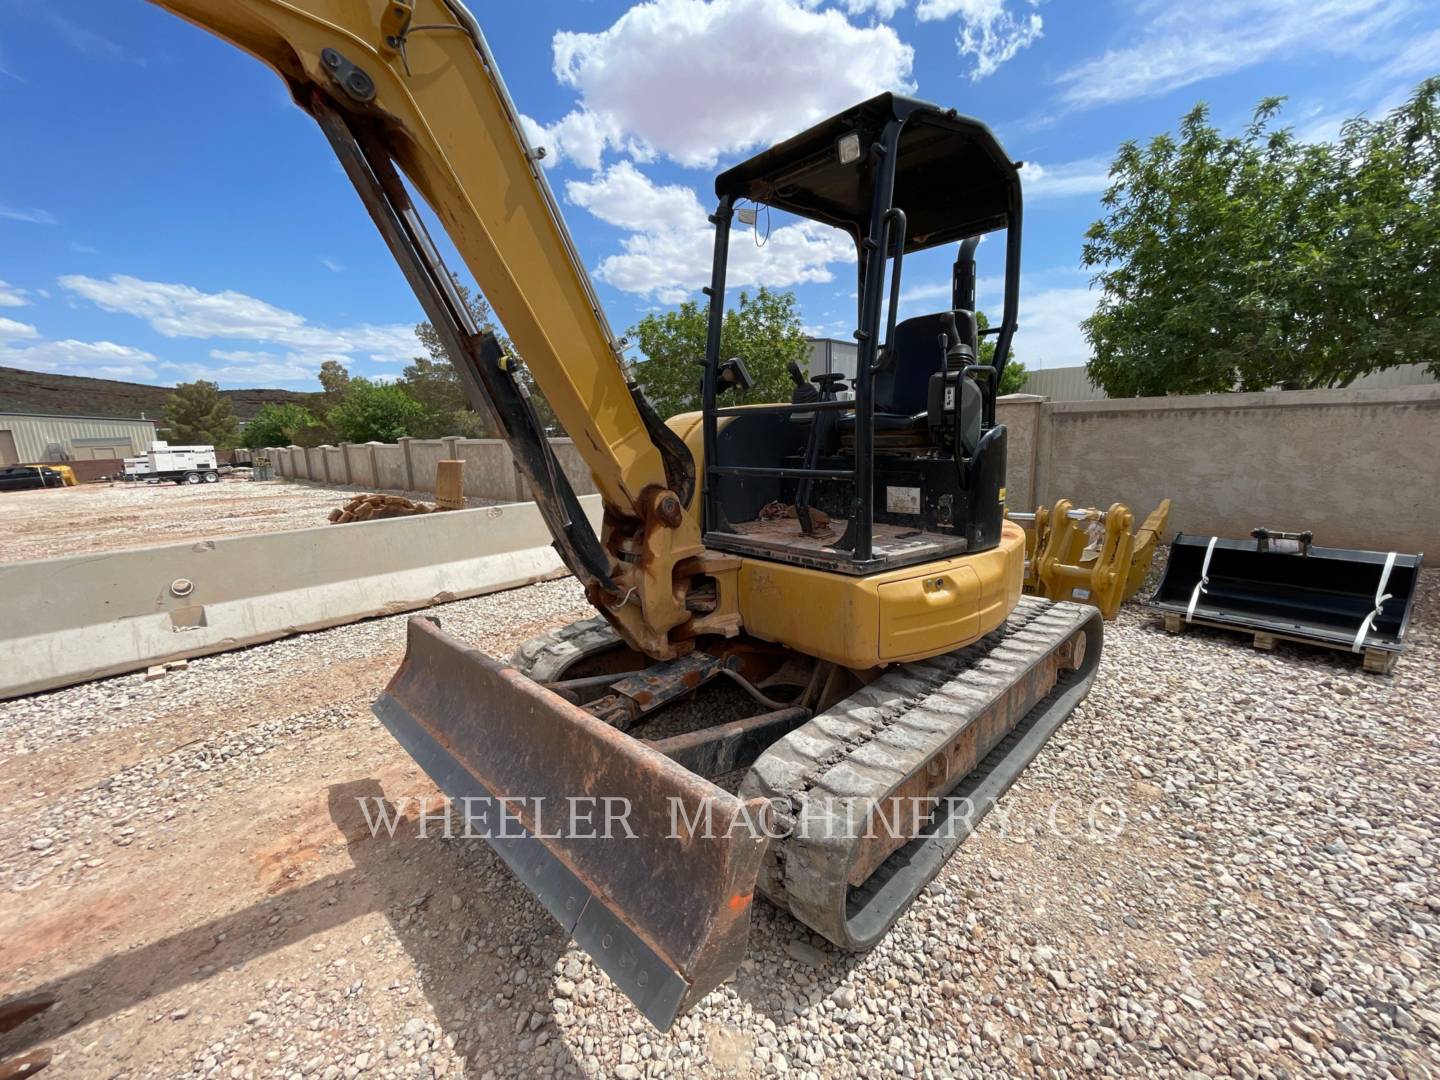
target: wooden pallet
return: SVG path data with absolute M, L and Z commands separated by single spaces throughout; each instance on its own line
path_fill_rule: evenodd
M 1348 653 L 1352 650 L 1345 645 L 1271 631 L 1259 631 L 1251 628 L 1200 617 L 1188 621 L 1179 613 L 1161 612 L 1165 631 L 1175 634 L 1183 633 L 1188 625 L 1199 625 L 1252 636 L 1252 647 L 1264 651 L 1273 651 L 1276 642 L 1281 640 Z M 1366 647 L 1363 651 L 1363 669 L 1368 672 L 1386 674 L 1391 672 L 1399 656 L 1397 652 Z

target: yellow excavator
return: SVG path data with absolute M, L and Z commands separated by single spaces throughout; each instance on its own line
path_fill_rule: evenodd
M 155 0 L 270 65 L 321 128 L 459 371 L 466 393 L 510 444 L 563 559 L 599 615 L 529 642 L 506 664 L 443 632 L 433 617 L 410 620 L 405 660 L 375 707 L 377 715 L 534 895 L 653 1023 L 662 1028 L 728 977 L 742 960 L 756 891 L 843 949 L 866 949 L 900 916 L 1088 691 L 1100 655 L 1101 619 L 1093 608 L 1022 596 L 1024 534 L 1004 518 L 1006 429 L 996 421 L 996 391 L 1017 323 L 1022 201 L 1017 168 L 985 125 L 951 110 L 887 93 L 856 105 L 717 176 L 707 350 L 696 358 L 701 410 L 662 420 L 632 379 L 478 24 L 458 0 Z M 753 385 L 743 358 L 721 355 L 728 269 L 734 220 L 765 207 L 840 230 L 856 245 L 858 284 L 856 374 L 792 372 L 791 402 L 736 405 L 730 396 Z M 592 473 L 605 510 L 597 533 L 552 453 L 513 358 L 471 320 L 410 192 L 433 210 Z M 952 303 L 934 314 L 898 320 L 902 264 L 913 252 L 953 245 Z M 982 234 L 1004 231 L 1005 297 L 992 362 L 982 362 L 975 310 L 975 250 Z

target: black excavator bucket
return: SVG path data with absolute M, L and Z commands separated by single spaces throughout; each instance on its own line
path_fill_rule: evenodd
M 1248 540 L 1179 534 L 1172 543 L 1166 570 L 1147 608 L 1164 616 L 1167 628 L 1177 632 L 1190 622 L 1254 632 L 1257 646 L 1269 648 L 1278 637 L 1364 654 L 1366 669 L 1388 671 L 1403 646 L 1422 559 L 1421 555 L 1313 546 L 1311 533 L 1285 533 L 1256 528 Z
M 516 671 L 442 632 L 432 618 L 409 620 L 406 657 L 374 708 L 381 721 L 449 798 L 471 836 L 483 837 L 559 923 L 660 1030 L 734 972 L 743 958 L 755 885 L 767 843 L 769 805 L 763 800 L 742 801 Z

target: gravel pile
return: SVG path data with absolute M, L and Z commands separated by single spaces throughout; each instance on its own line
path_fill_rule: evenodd
M 1106 627 L 1105 655 L 1093 693 L 1011 793 L 874 951 L 847 956 L 760 901 L 741 972 L 665 1035 L 652 1030 L 479 841 L 331 843 L 313 865 L 285 863 L 284 889 L 234 897 L 189 933 L 206 943 L 174 961 L 175 977 L 122 998 L 126 1009 L 82 1009 L 86 1023 L 52 1039 L 74 1074 L 234 1077 L 597 1076 L 943 1076 L 1428 1077 L 1440 1069 L 1440 574 L 1425 574 L 1406 653 L 1390 677 L 1364 674 L 1352 657 L 1283 644 L 1269 654 L 1218 630 L 1168 636 L 1134 607 Z M 241 802 L 280 788 L 321 806 L 343 781 L 346 797 L 410 767 L 367 709 L 401 651 L 404 619 L 393 617 L 191 662 L 189 669 L 149 684 L 136 675 L 0 706 L 0 776 L 61 776 L 47 792 L 19 784 L 0 798 L 0 933 L 38 919 L 133 863 L 187 857 L 212 809 L 201 796 L 217 784 Z M 447 629 L 500 656 L 540 628 L 589 613 L 577 587 L 567 580 L 437 608 Z M 91 966 L 63 986 L 72 996 L 119 974 Z M 43 971 L 22 965 L 7 992 L 45 984 Z M 144 965 L 144 943 L 115 961 L 116 972 Z M 130 749 L 114 763 L 94 761 L 107 739 Z

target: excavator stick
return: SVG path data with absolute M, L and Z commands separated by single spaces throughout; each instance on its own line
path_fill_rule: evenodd
M 467 837 L 483 837 L 561 926 L 660 1030 L 734 972 L 743 957 L 756 881 L 767 844 L 769 806 L 762 798 L 744 802 L 518 672 L 441 631 L 433 618 L 417 617 L 409 620 L 406 658 L 374 707 L 376 715 L 461 812 Z

